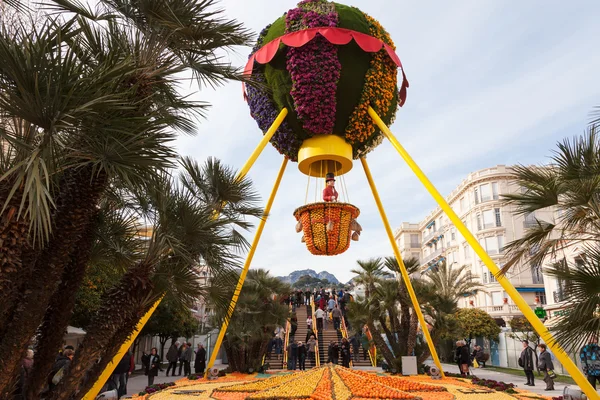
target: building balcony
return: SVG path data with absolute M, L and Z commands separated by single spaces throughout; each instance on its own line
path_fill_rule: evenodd
M 443 236 L 443 234 L 444 226 L 440 226 L 434 231 L 428 234 L 423 236 L 422 243 L 423 245 L 427 245 L 430 242 Z
M 440 248 L 429 254 L 423 258 L 423 264 L 427 264 L 437 260 L 438 259 L 442 256 L 445 250 L 444 248 Z
M 493 317 L 508 316 L 513 316 L 522 315 L 522 313 L 516 305 L 512 304 L 505 304 L 501 305 L 481 306 L 477 307 L 477 308 L 481 309 L 489 314 Z M 531 305 L 530 305 L 532 309 L 536 307 Z

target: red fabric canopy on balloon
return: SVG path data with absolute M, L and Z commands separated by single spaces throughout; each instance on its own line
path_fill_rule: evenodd
M 343 45 L 348 44 L 352 39 L 364 52 L 378 52 L 383 47 L 394 62 L 401 69 L 403 78 L 399 94 L 399 105 L 402 106 L 406 99 L 407 89 L 409 85 L 400 60 L 394 50 L 386 43 L 372 36 L 356 31 L 344 28 L 328 27 L 319 27 L 315 28 L 310 28 L 299 31 L 286 34 L 275 39 L 263 46 L 252 55 L 248 61 L 244 70 L 244 74 L 252 74 L 253 66 L 254 62 L 265 64 L 271 61 L 275 56 L 281 43 L 293 47 L 301 47 L 313 39 L 318 33 L 334 45 Z

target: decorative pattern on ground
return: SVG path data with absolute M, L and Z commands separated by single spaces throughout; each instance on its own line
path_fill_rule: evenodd
M 466 380 L 454 378 L 446 378 L 442 380 L 433 380 L 427 376 L 400 377 L 396 376 L 384 376 L 364 371 L 348 369 L 330 364 L 324 367 L 293 373 L 276 375 L 270 378 L 258 379 L 254 376 L 237 374 L 233 377 L 229 376 L 213 381 L 202 380 L 190 381 L 186 379 L 178 381 L 176 386 L 156 393 L 137 397 L 138 400 L 198 400 L 202 399 L 231 400 L 261 399 L 265 400 L 304 399 L 324 400 L 328 399 L 343 400 L 382 399 L 441 400 L 475 400 L 483 398 L 488 400 L 536 399 L 545 400 L 550 398 L 519 390 L 512 394 L 500 392 L 472 384 Z

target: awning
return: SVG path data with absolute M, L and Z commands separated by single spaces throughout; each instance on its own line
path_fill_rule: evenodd
M 516 290 L 519 292 L 544 292 L 544 288 L 542 287 L 535 288 L 527 287 L 516 287 Z
M 435 220 L 433 221 L 432 221 L 426 225 L 426 228 L 428 228 L 435 224 Z

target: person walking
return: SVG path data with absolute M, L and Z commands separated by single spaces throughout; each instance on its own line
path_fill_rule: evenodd
M 328 356 L 327 363 L 333 363 L 333 354 L 334 342 L 332 341 L 330 341 L 328 347 Z
M 340 350 L 342 359 L 342 366 L 348 368 L 350 367 L 350 363 L 351 351 L 349 342 L 347 338 L 343 338 L 340 346 Z
M 547 345 L 542 343 L 538 347 L 540 350 L 539 359 L 539 363 L 538 367 L 540 371 L 544 372 L 544 377 L 543 379 L 546 384 L 546 390 L 554 390 L 554 376 L 555 378 L 554 370 L 554 366 L 550 354 L 547 350 Z
M 359 361 L 359 357 L 360 345 L 359 340 L 356 334 L 351 337 L 349 341 L 352 348 L 353 360 L 355 362 Z
M 68 372 L 70 365 L 75 353 L 75 351 L 71 349 L 65 349 L 57 358 L 48 377 L 48 384 L 50 390 L 54 390 L 59 383 Z
M 187 376 L 191 375 L 191 362 L 194 358 L 194 352 L 192 346 L 192 345 L 189 341 L 186 346 L 186 349 L 184 355 L 184 370 L 185 376 Z
M 158 374 L 159 371 L 162 371 L 161 366 L 161 360 L 157 353 L 157 348 L 153 347 L 150 354 L 145 356 L 147 356 L 147 363 L 146 374 L 148 378 L 148 386 L 154 385 L 154 379 Z
M 524 371 L 527 378 L 527 382 L 525 385 L 531 386 L 535 386 L 534 381 L 534 375 L 533 371 L 538 362 L 537 355 L 533 349 L 529 345 L 528 340 L 522 340 L 523 348 L 520 357 L 518 361 L 519 366 L 523 368 Z M 535 361 L 533 360 L 535 356 Z
M 307 322 L 306 320 L 307 325 L 307 329 L 308 331 L 312 331 L 313 328 L 312 327 L 313 323 L 312 316 L 309 315 L 307 318 Z
M 341 323 L 342 313 L 340 309 L 339 309 L 337 305 L 335 305 L 331 312 L 335 331 L 339 331 L 341 327 Z
M 600 346 L 598 346 L 598 336 L 593 336 L 588 344 L 583 347 L 580 352 L 580 357 L 584 372 L 587 378 L 590 383 L 596 391 L 598 381 L 600 383 Z
M 179 347 L 178 351 L 178 355 L 177 357 L 179 361 L 179 369 L 177 377 L 182 375 L 182 371 L 184 367 L 185 363 L 185 351 L 187 347 L 186 343 L 185 342 Z M 172 375 L 175 376 L 174 372 Z
M 296 366 L 298 357 L 298 345 L 295 341 L 291 341 L 293 342 L 288 346 L 288 370 L 296 370 Z
M 298 358 L 299 370 L 304 371 L 306 370 L 305 363 L 306 363 L 307 351 L 306 346 L 302 343 L 304 342 L 298 342 L 297 354 Z
M 311 363 L 311 368 L 316 366 L 316 360 L 315 355 L 317 342 L 314 334 L 311 334 L 310 338 L 307 343 L 307 349 L 308 357 Z
M 199 375 L 204 375 L 205 370 L 206 366 L 206 350 L 203 346 L 202 344 L 198 344 L 198 347 L 196 353 L 194 365 L 194 372 Z
M 111 377 L 113 385 L 117 390 L 118 396 L 120 398 L 123 396 L 127 395 L 127 388 L 128 378 L 130 374 L 132 357 L 131 352 L 126 352 L 120 362 L 117 365 Z
M 328 312 L 332 312 L 336 303 L 333 297 L 330 297 L 328 301 L 327 308 L 328 306 Z
M 325 313 L 323 309 L 321 308 L 320 308 L 316 310 L 315 314 L 317 321 L 317 329 L 318 331 L 322 331 L 323 329 L 323 320 L 325 316 Z
M 166 358 L 169 363 L 166 373 L 167 378 L 169 376 L 169 372 L 171 371 L 173 376 L 175 376 L 175 371 L 177 367 L 178 356 L 178 352 L 180 344 L 181 343 L 177 341 L 173 343 L 172 343 L 167 353 Z
M 463 377 L 470 376 L 469 368 L 470 362 L 470 358 L 468 346 L 467 346 L 465 341 L 461 340 L 456 342 L 456 357 L 459 368 Z

